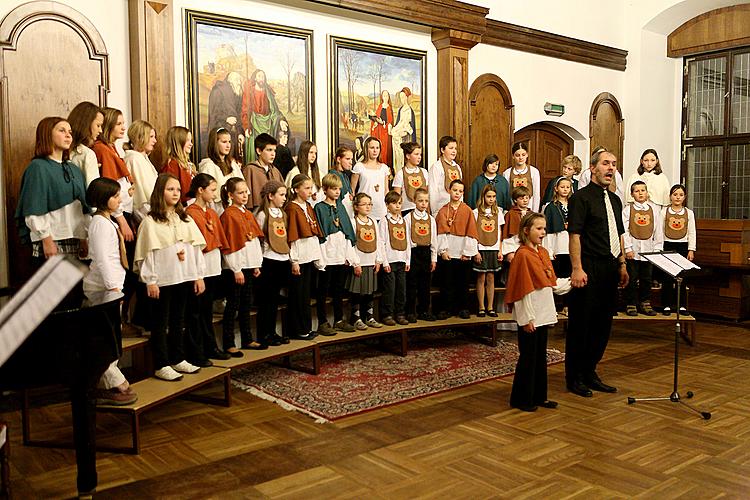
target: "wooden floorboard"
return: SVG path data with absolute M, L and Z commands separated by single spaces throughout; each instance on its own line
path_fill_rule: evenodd
M 681 346 L 680 394 L 692 390 L 696 396 L 687 402 L 714 412 L 711 421 L 704 421 L 680 405 L 669 402 L 626 404 L 627 396 L 669 396 L 672 388 L 673 331 L 667 323 L 637 328 L 621 323 L 617 325 L 600 370 L 603 379 L 621 388 L 617 394 L 595 393 L 594 398 L 579 398 L 564 391 L 564 366 L 558 364 L 549 369 L 549 397 L 560 402 L 559 409 L 526 414 L 508 407 L 512 377 L 490 381 L 325 424 L 317 424 L 311 419 L 235 389 L 232 408 L 214 406 L 176 399 L 142 414 L 142 453 L 137 456 L 100 453 L 97 457 L 101 498 L 298 498 L 306 500 L 321 498 L 474 498 L 750 498 L 750 328 L 746 325 L 730 326 L 698 322 L 698 343 L 695 347 Z M 5 399 L 0 417 L 11 425 L 11 482 L 15 498 L 69 498 L 75 495 L 75 468 L 73 451 L 23 447 L 20 441 L 20 416 L 14 399 Z M 56 404 L 33 410 L 34 433 L 37 438 L 70 438 L 68 405 Z M 108 444 L 128 443 L 128 422 L 120 415 L 98 415 L 99 436 Z M 564 337 L 560 328 L 550 335 L 550 345 L 564 350 Z

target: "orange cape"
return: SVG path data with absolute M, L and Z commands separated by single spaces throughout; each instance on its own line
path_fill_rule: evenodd
M 478 240 L 478 235 L 476 225 L 476 221 L 472 209 L 466 204 L 462 202 L 455 211 L 453 222 L 449 224 L 449 219 L 453 212 L 449 202 L 439 210 L 436 219 L 437 230 L 438 234 L 450 234 L 463 237 L 467 236 Z
M 247 209 L 243 212 L 239 207 L 232 205 L 225 210 L 220 219 L 228 241 L 228 247 L 222 248 L 222 254 L 228 254 L 233 253 L 242 249 L 247 241 L 251 241 L 255 237 L 263 237 L 263 233 L 251 212 Z
M 322 233 L 320 229 L 314 209 L 307 203 L 305 203 L 305 209 L 312 222 L 309 222 L 302 208 L 296 203 L 292 202 L 288 202 L 284 209 L 287 215 L 288 227 L 288 242 L 291 243 L 297 240 L 314 236 L 322 237 Z
M 229 247 L 226 235 L 217 213 L 209 207 L 204 210 L 196 204 L 192 204 L 186 210 L 187 214 L 193 219 L 206 240 L 206 245 L 203 250 L 203 253 L 207 253 L 217 248 L 221 249 Z
M 504 300 L 506 304 L 511 304 L 521 299 L 533 291 L 539 289 L 556 286 L 556 278 L 549 255 L 546 249 L 540 246 L 535 250 L 526 245 L 522 245 L 516 252 L 511 264 L 506 287 L 506 292 Z

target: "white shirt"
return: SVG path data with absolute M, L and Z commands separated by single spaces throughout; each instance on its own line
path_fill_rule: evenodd
M 269 238 L 265 237 L 262 242 L 263 258 L 267 258 L 272 260 L 286 262 L 290 260 L 289 254 L 281 254 L 274 251 L 271 247 L 269 242 Z M 264 211 L 260 210 L 255 217 L 259 227 L 263 228 L 266 216 Z M 269 209 L 270 214 L 275 218 L 279 218 L 283 216 L 282 210 L 271 206 Z
M 688 228 L 686 236 L 677 240 L 672 240 L 664 236 L 664 241 L 675 242 L 688 242 L 688 250 L 695 251 L 697 246 L 696 243 L 697 240 L 696 225 L 694 213 L 691 209 L 684 207 L 679 211 L 675 212 L 670 206 L 664 207 L 661 212 L 662 225 L 666 218 L 667 214 L 678 215 L 683 215 L 685 211 L 687 211 L 688 221 Z
M 627 182 L 625 191 L 626 195 L 626 203 L 630 203 L 634 200 L 631 194 L 630 187 L 635 182 L 640 180 L 646 183 L 649 199 L 653 203 L 662 207 L 670 204 L 669 191 L 671 187 L 669 180 L 664 172 L 660 174 L 644 171 L 644 174 L 638 174 L 637 170 L 630 177 Z
M 223 268 L 232 270 L 232 272 L 237 273 L 244 269 L 255 269 L 260 268 L 262 264 L 263 254 L 260 241 L 260 238 L 256 237 L 249 241 L 246 241 L 243 247 L 235 252 L 223 255 L 224 259 Z M 245 207 L 236 205 L 243 213 L 246 211 Z
M 233 177 L 244 179 L 239 163 L 232 161 L 230 173 L 225 175 L 219 166 L 209 158 L 205 158 L 198 164 L 198 169 L 200 173 L 205 173 L 212 176 L 216 180 L 218 187 L 214 201 L 216 203 L 221 204 L 220 189 L 226 182 L 228 180 Z
M 451 259 L 458 259 L 463 256 L 472 257 L 478 253 L 478 243 L 476 239 L 468 236 L 458 236 L 448 233 L 439 234 L 437 239 L 438 253 L 441 254 L 446 251 Z
M 322 257 L 327 265 L 342 265 L 347 264 L 353 266 L 359 265 L 359 258 L 354 250 L 354 246 L 346 237 L 343 231 L 338 231 L 327 236 L 324 242 L 320 244 Z
M 150 210 L 150 199 L 158 174 L 156 169 L 148 157 L 144 153 L 131 150 L 125 151 L 124 161 L 133 178 L 135 189 L 133 197 L 133 213 L 139 221 L 145 218 Z
M 401 262 L 409 264 L 411 257 L 411 245 L 407 244 L 405 251 L 400 251 L 393 248 L 390 241 L 389 221 L 394 224 L 398 224 L 406 222 L 400 214 L 396 217 L 389 213 L 379 221 L 377 234 L 378 244 L 381 247 L 380 252 L 383 259 L 383 265 L 385 266 L 391 263 Z M 404 233 L 405 238 L 408 238 L 406 229 Z
M 535 167 L 530 165 L 526 165 L 525 168 L 519 170 L 515 166 L 507 169 L 502 174 L 508 181 L 511 194 L 513 189 L 510 179 L 511 169 L 515 175 L 524 175 L 530 170 L 532 182 L 532 192 L 529 203 L 529 207 L 535 212 L 539 212 L 541 199 L 540 190 L 540 175 L 539 170 Z
M 318 236 L 312 236 L 298 239 L 291 243 L 290 248 L 290 261 L 293 263 L 304 264 L 313 262 L 316 267 L 321 270 L 325 268 L 325 262 L 321 251 Z M 302 208 L 303 212 L 307 214 L 304 203 L 297 200 L 291 201 Z
M 32 242 L 40 241 L 51 235 L 53 242 L 72 238 L 81 239 L 87 239 L 87 228 L 90 222 L 91 216 L 83 213 L 81 204 L 79 200 L 74 201 L 56 210 L 40 215 L 34 215 L 26 216 L 24 220 L 30 231 L 30 238 Z
M 205 273 L 205 261 L 201 246 L 195 246 L 189 243 L 179 241 L 174 244 L 163 249 L 151 250 L 147 253 L 145 258 L 140 264 L 140 280 L 149 285 L 155 284 L 159 286 L 168 286 L 186 282 L 194 281 L 203 277 Z M 184 261 L 179 259 L 177 254 L 184 250 Z
M 430 220 L 430 233 L 431 237 L 430 246 L 431 261 L 436 263 L 438 254 L 437 243 L 437 231 L 435 219 L 429 213 L 420 211 L 416 209 L 405 216 L 407 235 L 407 239 L 411 247 L 414 248 L 417 246 L 413 241 L 411 235 L 411 231 L 412 219 L 419 220 L 419 221 Z
M 80 168 L 84 176 L 86 187 L 96 178 L 100 177 L 99 165 L 95 154 L 92 149 L 80 143 L 75 149 L 70 150 L 70 161 Z
M 625 184 L 622 176 L 618 170 L 615 170 L 615 186 L 616 190 L 615 193 L 620 199 L 624 205 L 626 204 L 624 187 L 625 189 Z M 591 182 L 591 170 L 588 168 L 584 168 L 579 176 L 579 181 L 578 188 L 579 190 L 587 185 Z
M 554 259 L 556 255 L 569 255 L 569 234 L 566 230 L 555 233 L 551 233 L 547 232 L 542 241 L 542 245 L 548 252 L 551 259 Z M 544 212 L 549 204 L 549 202 L 542 207 L 542 214 Z
M 357 193 L 362 192 L 366 193 L 371 197 L 373 205 L 370 215 L 374 220 L 378 221 L 386 215 L 387 209 L 384 199 L 389 189 L 388 184 L 388 178 L 390 171 L 387 165 L 381 163 L 378 169 L 367 168 L 363 163 L 359 162 L 353 166 L 352 172 L 359 176 L 356 189 Z
M 428 189 L 429 184 L 427 171 L 420 167 L 413 167 L 405 166 L 395 174 L 392 184 L 392 188 L 401 188 L 401 194 L 402 204 L 401 211 L 413 210 L 416 206 L 414 202 L 409 199 L 406 193 L 406 189 L 404 186 L 404 178 L 405 172 L 409 174 L 413 174 L 417 173 L 421 170 L 425 180 L 425 185 L 421 187 Z
M 553 294 L 561 295 L 569 292 L 571 288 L 570 278 L 557 278 L 557 286 L 553 288 L 548 286 L 541 289 L 535 290 L 513 303 L 512 317 L 519 325 L 524 326 L 531 322 L 537 327 L 551 325 L 557 323 L 557 316 Z
M 363 267 L 370 266 L 383 263 L 383 257 L 380 244 L 377 244 L 375 252 L 367 253 L 363 252 L 355 247 L 355 251 L 357 254 L 359 261 L 359 265 Z M 368 216 L 368 222 L 366 223 L 360 221 L 360 225 L 367 227 L 373 225 L 377 235 L 378 229 L 373 219 Z M 356 218 L 352 218 L 352 226 L 356 233 Z
M 504 256 L 510 253 L 516 252 L 520 246 L 520 240 L 517 234 L 510 237 L 502 240 L 501 245 L 501 252 Z
M 307 201 L 311 206 L 314 206 L 325 199 L 325 192 L 315 184 L 313 179 L 312 186 L 312 194 Z M 298 167 L 294 166 L 288 173 L 285 179 L 285 184 L 291 192 L 293 178 L 301 173 Z M 321 180 L 327 172 L 323 172 L 321 168 L 318 166 L 318 175 Z M 308 175 L 312 179 L 312 175 Z
M 625 205 L 622 216 L 625 232 L 623 236 L 624 246 L 624 250 L 626 253 L 631 251 L 635 253 L 635 260 L 645 261 L 646 259 L 640 256 L 641 253 L 654 252 L 663 250 L 664 234 L 662 213 L 658 206 L 648 200 L 646 203 L 633 202 L 635 210 L 648 210 L 649 206 L 652 208 L 654 223 L 654 231 L 652 237 L 646 240 L 640 240 L 633 237 L 629 234 L 630 210 L 630 204 Z
M 490 246 L 485 246 L 478 242 L 478 250 L 495 250 L 499 251 L 501 246 L 502 239 L 501 235 L 502 231 L 502 224 L 503 226 L 505 221 L 504 216 L 504 210 L 500 207 L 498 207 L 497 221 L 496 221 L 498 233 L 498 240 L 494 245 Z M 478 219 L 479 214 L 478 209 L 474 209 L 473 211 L 475 219 Z M 491 209 L 485 209 L 485 216 L 491 216 Z
M 99 292 L 116 289 L 122 290 L 124 283 L 126 272 L 121 263 L 119 238 L 117 232 L 117 223 L 106 217 L 100 216 L 93 216 L 89 226 L 89 243 L 88 254 L 91 259 L 90 269 L 83 281 L 84 290 L 87 295 L 91 292 Z
M 436 215 L 442 207 L 450 201 L 450 194 L 445 188 L 445 174 L 443 166 L 439 158 L 436 162 L 431 165 L 428 171 L 428 187 L 431 213 Z M 462 179 L 464 177 L 460 166 L 453 160 L 452 165 L 458 169 Z

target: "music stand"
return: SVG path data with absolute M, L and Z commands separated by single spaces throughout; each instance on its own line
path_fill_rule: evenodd
M 678 403 L 699 414 L 706 420 L 711 419 L 711 412 L 701 411 L 683 401 L 678 391 L 679 348 L 681 331 L 680 314 L 680 299 L 682 283 L 685 276 L 700 268 L 676 252 L 654 252 L 638 254 L 675 279 L 677 290 L 676 323 L 675 322 L 673 392 L 667 397 L 647 397 L 641 398 L 627 397 L 627 403 L 632 404 L 639 402 L 666 401 Z M 686 396 L 689 400 L 694 395 L 692 391 L 687 391 Z

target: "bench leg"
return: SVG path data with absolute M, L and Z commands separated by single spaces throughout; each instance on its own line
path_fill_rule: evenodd
M 22 406 L 21 410 L 22 416 L 22 430 L 23 442 L 25 446 L 29 446 L 31 441 L 30 434 L 30 429 L 29 394 L 29 389 L 22 389 Z
M 140 437 L 139 416 L 139 412 L 132 412 L 131 416 L 132 444 L 132 448 L 127 453 L 138 455 L 140 454 Z
M 492 347 L 497 347 L 498 343 L 498 332 L 497 328 L 498 324 L 497 322 L 492 322 L 490 325 L 491 330 L 490 334 L 491 344 Z
M 408 335 L 407 333 L 404 329 L 401 333 L 401 341 L 400 354 L 402 357 L 406 357 L 408 353 Z
M 320 374 L 321 360 L 320 347 L 317 345 L 315 345 L 312 350 L 313 362 L 313 368 L 312 372 L 315 376 Z
M 225 397 L 224 399 L 226 407 L 230 407 L 232 402 L 231 397 L 231 372 L 228 372 L 224 378 L 224 389 Z

